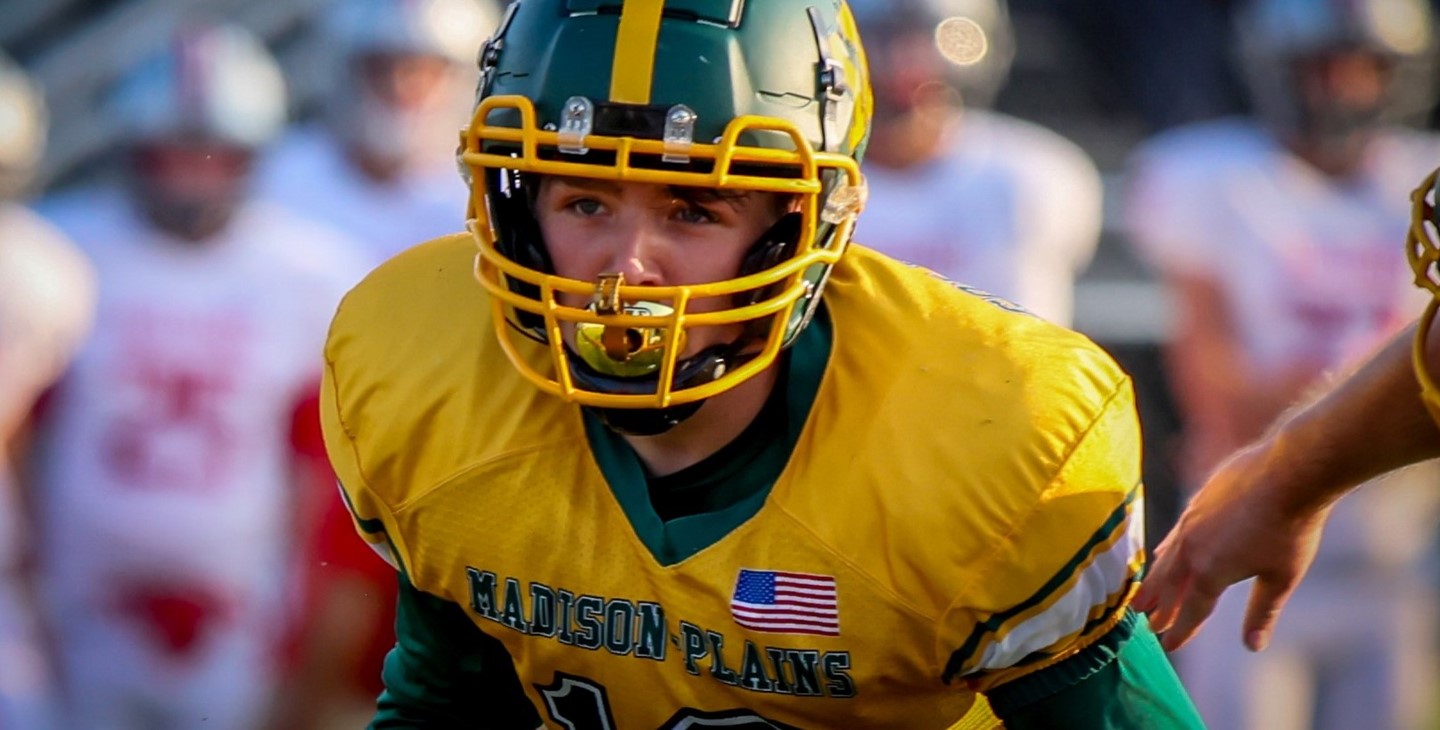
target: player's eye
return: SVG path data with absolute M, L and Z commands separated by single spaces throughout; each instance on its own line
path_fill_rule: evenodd
M 597 215 L 605 210 L 603 204 L 596 200 L 589 198 L 581 198 L 568 202 L 565 207 L 570 210 L 582 216 L 587 217 Z
M 698 224 L 713 223 L 719 221 L 719 217 L 702 206 L 695 204 L 689 204 L 678 207 L 673 216 L 682 223 L 693 224 Z

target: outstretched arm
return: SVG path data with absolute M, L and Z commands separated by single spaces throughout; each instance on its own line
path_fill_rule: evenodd
M 1287 413 L 1269 434 L 1224 462 L 1192 500 L 1173 530 L 1157 549 L 1154 563 L 1134 606 L 1149 613 L 1155 629 L 1164 633 L 1164 647 L 1172 650 L 1185 644 L 1209 615 L 1222 592 L 1233 583 L 1256 577 L 1244 623 L 1243 639 L 1250 650 L 1263 650 L 1284 604 L 1312 562 L 1330 506 L 1353 487 L 1373 477 L 1440 454 L 1440 430 L 1425 410 L 1410 359 L 1415 326 L 1410 326 L 1359 369 L 1304 406 Z M 1426 358 L 1433 365 L 1440 361 L 1440 330 L 1432 330 Z

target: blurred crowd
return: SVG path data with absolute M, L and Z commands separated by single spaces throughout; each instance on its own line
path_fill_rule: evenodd
M 35 186 L 47 129 L 46 100 L 66 91 L 40 88 L 21 65 L 0 56 L 0 675 L 0 728 L 351 728 L 367 722 L 393 635 L 394 571 L 359 539 L 325 461 L 316 414 L 323 337 L 337 302 L 369 269 L 408 246 L 464 228 L 466 193 L 454 165 L 456 131 L 467 122 L 479 48 L 504 18 L 503 0 L 334 0 L 316 13 L 324 103 L 303 113 L 287 107 L 291 69 L 239 21 L 178 17 L 165 42 L 120 74 L 99 112 L 117 130 L 107 175 L 69 174 L 63 186 Z M 877 114 L 865 165 L 871 194 L 856 240 L 1065 325 L 1076 323 L 1076 283 L 1115 237 L 1164 296 L 1120 303 L 1169 313 L 1153 370 L 1135 372 L 1143 414 L 1173 409 L 1178 430 L 1146 420 L 1167 478 L 1151 484 L 1150 529 L 1158 538 L 1187 490 L 1305 393 L 1414 319 L 1426 301 L 1410 286 L 1401 243 L 1410 221 L 1409 191 L 1440 162 L 1440 135 L 1430 131 L 1440 53 L 1434 9 L 1422 0 L 851 0 L 873 72 Z M 1339 505 L 1320 557 L 1264 655 L 1242 650 L 1234 591 L 1198 640 L 1172 657 L 1209 726 L 1222 729 L 1411 728 L 1434 724 L 1437 636 L 1435 553 L 1437 474 L 1421 467 L 1366 489 Z M 1064 126 L 1023 113 L 1038 95 L 1066 99 L 1070 89 L 1030 89 L 1025 100 L 1007 87 L 1020 60 L 1043 56 L 1056 42 L 1081 51 L 1102 105 L 1123 105 L 1144 133 L 1115 159 L 1067 137 Z

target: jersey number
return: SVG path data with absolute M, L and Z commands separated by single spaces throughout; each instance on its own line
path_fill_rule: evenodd
M 228 374 L 174 369 L 145 373 L 131 397 L 136 406 L 114 416 L 103 437 L 104 463 L 119 484 L 144 490 L 187 491 L 207 490 L 225 481 L 235 466 L 238 437 L 227 415 L 226 402 L 234 388 Z
M 616 730 L 616 725 L 605 688 L 594 680 L 558 672 L 550 686 L 536 686 L 543 697 L 551 719 L 567 730 Z M 657 730 L 689 730 L 693 728 L 725 728 L 733 730 L 799 730 L 792 726 L 769 720 L 748 711 L 740 710 L 717 712 L 704 712 L 690 708 L 682 708 Z

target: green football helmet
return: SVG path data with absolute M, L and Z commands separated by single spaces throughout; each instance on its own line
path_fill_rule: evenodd
M 866 195 L 858 163 L 868 136 L 872 103 L 865 60 L 849 8 L 838 0 L 522 0 L 513 4 L 479 56 L 482 76 L 471 125 L 462 132 L 460 164 L 471 187 L 468 223 L 479 248 L 475 275 L 493 297 L 495 331 L 506 354 L 525 378 L 553 395 L 609 412 L 640 409 L 667 413 L 657 432 L 681 420 L 703 402 L 766 369 L 812 317 L 830 269 L 845 251 Z M 800 202 L 758 241 L 733 279 L 688 286 L 632 286 L 613 276 L 585 282 L 555 276 L 531 207 L 539 175 L 553 175 L 786 194 Z M 689 329 L 741 323 L 746 334 L 738 341 L 683 358 Z M 588 307 L 565 306 L 561 293 L 588 299 Z M 726 303 L 722 309 L 690 310 L 701 300 Z M 574 343 L 563 340 L 562 323 L 577 332 Z

